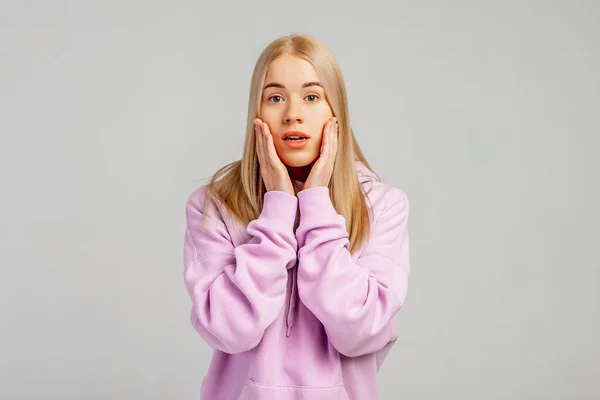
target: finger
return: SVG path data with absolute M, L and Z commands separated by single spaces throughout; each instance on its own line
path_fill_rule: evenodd
M 333 163 L 333 160 L 335 156 L 335 135 L 336 127 L 337 123 L 336 118 L 332 118 L 332 121 L 329 129 L 328 136 L 327 141 L 328 139 L 327 157 L 329 162 Z
M 337 153 L 339 140 L 339 124 L 337 120 L 336 118 L 336 120 L 332 136 L 332 141 L 333 147 L 332 152 L 333 150 L 333 157 L 334 159 Z
M 267 123 L 262 122 L 262 125 L 264 133 L 264 137 L 265 143 L 266 154 L 271 157 L 272 160 L 275 161 L 279 159 L 278 155 L 277 155 L 273 140 L 273 138 Z
M 330 119 L 327 123 L 327 124 L 325 128 L 325 133 L 323 138 L 322 145 L 321 154 L 323 154 L 327 157 L 331 156 L 330 155 L 331 143 L 331 132 L 333 125 L 333 119 Z
M 265 153 L 264 138 L 260 124 L 260 120 L 256 119 L 255 122 L 256 147 L 257 155 L 259 159 L 259 163 L 263 166 L 264 169 L 265 165 Z
M 326 148 L 327 138 L 328 133 L 329 131 L 329 127 L 330 121 L 328 121 L 325 125 L 323 131 L 322 139 L 321 144 L 320 151 L 320 155 L 324 155 L 323 154 Z
M 257 155 L 260 155 L 261 145 L 261 137 L 258 122 L 258 120 L 255 120 L 254 122 L 255 140 Z
M 334 144 L 335 146 L 334 140 L 335 124 L 335 120 L 333 120 L 330 126 L 328 140 L 328 147 L 327 151 L 328 157 L 329 162 L 333 162 L 334 152 Z

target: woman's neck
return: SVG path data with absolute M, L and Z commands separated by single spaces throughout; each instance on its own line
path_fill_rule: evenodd
M 313 165 L 314 165 L 314 161 L 312 163 L 306 166 L 300 167 L 291 167 L 286 165 L 290 178 L 290 179 L 301 182 L 305 182 L 309 175 Z

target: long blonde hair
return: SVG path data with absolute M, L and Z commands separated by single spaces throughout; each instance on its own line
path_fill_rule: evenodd
M 357 176 L 355 161 L 360 161 L 372 171 L 359 146 L 349 122 L 349 116 L 346 89 L 339 65 L 332 52 L 321 42 L 312 36 L 299 34 L 294 34 L 273 40 L 259 56 L 253 71 L 249 96 L 245 141 L 242 158 L 219 169 L 210 179 L 204 205 L 208 204 L 208 199 L 214 196 L 223 204 L 232 215 L 245 225 L 259 216 L 263 205 L 263 198 L 266 191 L 262 178 L 255 145 L 256 138 L 253 121 L 259 116 L 262 94 L 266 73 L 270 63 L 282 55 L 289 54 L 304 59 L 313 65 L 323 85 L 327 99 L 339 124 L 339 138 L 334 170 L 329 185 L 329 191 L 333 206 L 338 213 L 345 217 L 346 227 L 349 234 L 350 252 L 354 252 L 364 243 L 370 231 L 369 210 L 365 200 L 365 196 Z

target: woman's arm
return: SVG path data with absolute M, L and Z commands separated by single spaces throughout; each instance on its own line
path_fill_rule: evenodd
M 280 313 L 285 301 L 288 274 L 287 269 L 295 264 L 297 245 L 293 230 L 297 209 L 297 197 L 277 190 L 265 193 L 263 209 L 259 217 L 248 224 L 247 231 L 252 237 L 248 243 L 234 247 L 226 227 L 219 215 L 206 216 L 205 227 L 201 228 L 203 214 L 201 210 L 203 188 L 190 195 L 186 208 L 187 225 L 184 248 L 184 280 L 192 302 L 191 322 L 199 334 L 214 348 L 232 354 L 243 352 L 255 347 L 261 340 L 265 330 Z
M 371 228 L 371 237 L 360 257 L 354 263 L 348 250 L 349 242 L 344 217 L 336 212 L 330 200 L 328 187 L 321 186 L 298 192 L 301 219 L 296 234 L 299 250 L 298 289 L 301 300 L 324 325 L 330 341 L 341 354 L 351 357 L 379 351 L 389 342 L 397 339 L 397 329 L 395 325 L 395 317 L 403 305 L 406 298 L 409 274 L 409 245 L 407 225 L 409 206 L 407 197 L 401 190 L 394 188 L 390 192 L 383 210 Z

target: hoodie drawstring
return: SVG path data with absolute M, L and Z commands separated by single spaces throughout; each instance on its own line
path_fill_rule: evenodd
M 296 260 L 296 265 L 292 268 L 291 273 L 292 286 L 291 291 L 287 314 L 286 319 L 287 330 L 286 331 L 286 337 L 289 337 L 291 329 L 294 323 L 295 316 L 296 296 L 296 270 L 298 264 Z

